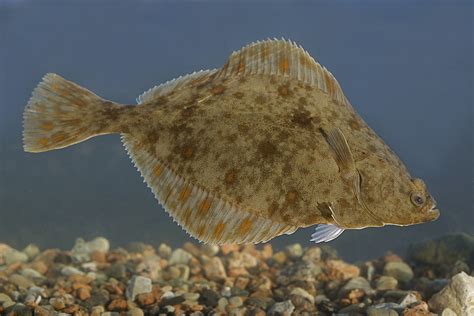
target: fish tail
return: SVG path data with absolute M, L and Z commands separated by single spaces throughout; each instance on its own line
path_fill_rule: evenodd
M 117 104 L 103 99 L 86 89 L 53 73 L 47 73 L 42 80 L 34 90 L 24 112 L 23 148 L 26 152 L 42 152 L 67 147 L 101 134 L 120 133 L 120 119 L 123 113 L 134 107 Z

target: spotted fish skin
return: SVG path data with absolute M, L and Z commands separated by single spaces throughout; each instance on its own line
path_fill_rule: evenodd
M 192 236 L 202 241 L 216 244 L 229 243 L 263 242 L 279 235 L 292 233 L 298 228 L 318 224 L 335 225 L 341 229 L 382 226 L 386 224 L 407 225 L 431 220 L 437 217 L 432 199 L 421 180 L 414 181 L 401 161 L 360 117 L 344 95 L 338 83 L 328 71 L 317 63 L 300 47 L 290 41 L 270 40 L 252 44 L 232 54 L 222 68 L 194 73 L 153 88 L 141 95 L 137 106 L 121 105 L 103 99 L 56 75 L 46 78 L 35 91 L 25 111 L 25 150 L 37 152 L 60 148 L 100 134 L 120 133 L 124 144 L 134 163 L 157 198 L 174 220 Z M 87 113 L 81 124 L 89 127 L 85 130 L 69 127 L 74 138 L 57 143 L 51 133 L 37 128 L 46 121 L 61 123 L 50 127 L 53 132 L 66 126 L 62 122 L 79 118 L 79 113 Z M 413 193 L 423 196 L 424 205 L 413 205 Z M 66 112 L 57 110 L 68 105 Z M 53 112 L 53 118 L 44 115 Z

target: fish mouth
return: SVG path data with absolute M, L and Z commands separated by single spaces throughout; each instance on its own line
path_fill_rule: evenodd
M 439 216 L 440 215 L 440 211 L 435 207 L 437 206 L 433 206 L 428 212 L 427 214 L 429 215 L 429 220 L 432 221 L 436 220 Z

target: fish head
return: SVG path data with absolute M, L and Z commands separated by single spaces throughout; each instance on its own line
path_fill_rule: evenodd
M 384 161 L 375 169 L 362 171 L 361 188 L 362 196 L 368 208 L 386 225 L 392 225 L 405 226 L 427 222 L 435 220 L 439 217 L 440 213 L 436 206 L 436 201 L 429 192 L 423 180 L 416 178 L 412 178 L 403 165 L 397 164 L 395 165 Z

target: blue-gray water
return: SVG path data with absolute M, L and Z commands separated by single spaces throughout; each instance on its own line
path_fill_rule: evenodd
M 473 24 L 473 6 L 471 1 L 408 1 L 190 2 L 176 3 L 155 1 L 26 1 L 0 0 L 0 240 L 19 248 L 33 241 L 43 247 L 71 247 L 75 238 L 102 235 L 119 245 L 132 241 L 167 242 L 176 246 L 190 238 L 163 211 L 130 162 L 117 135 L 98 137 L 66 149 L 39 154 L 23 153 L 21 140 L 22 112 L 31 92 L 45 72 L 55 72 L 86 87 L 108 99 L 123 103 L 134 103 L 136 96 L 152 86 L 195 70 L 220 67 L 231 52 L 250 42 L 268 37 L 289 38 L 302 45 L 335 75 L 352 104 L 373 129 L 396 151 L 414 175 L 424 179 L 439 205 L 441 216 L 436 222 L 407 227 L 390 227 L 345 232 L 331 244 L 346 258 L 355 259 L 381 254 L 388 249 L 402 250 L 411 242 L 455 231 L 474 233 L 473 180 Z M 296 242 L 308 245 L 312 227 L 271 241 L 278 246 Z

